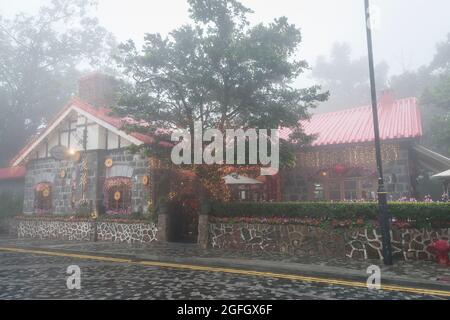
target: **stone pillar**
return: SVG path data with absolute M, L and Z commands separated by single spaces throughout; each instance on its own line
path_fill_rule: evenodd
M 157 229 L 157 238 L 156 236 L 157 241 L 162 242 L 167 242 L 168 240 L 168 230 L 169 218 L 168 209 L 166 204 L 160 204 L 158 209 L 157 212 L 158 216 Z
M 209 228 L 208 224 L 209 219 L 209 215 L 205 214 L 200 214 L 199 216 L 198 229 L 198 244 L 202 249 L 206 249 L 208 247 L 209 243 Z
M 201 209 L 199 214 L 198 227 L 198 238 L 197 242 L 199 246 L 203 249 L 207 248 L 209 244 L 209 216 L 211 209 L 209 203 L 204 203 L 201 205 Z

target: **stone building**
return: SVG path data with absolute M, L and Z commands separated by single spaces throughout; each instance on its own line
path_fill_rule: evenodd
M 309 121 L 303 121 L 302 126 L 307 134 L 316 136 L 311 145 L 298 152 L 296 167 L 292 170 L 281 172 L 282 197 L 283 201 L 312 201 L 375 200 L 377 190 L 377 169 L 375 159 L 374 134 L 371 105 L 334 112 L 314 115 Z M 450 159 L 436 153 L 420 145 L 422 134 L 422 123 L 420 109 L 415 98 L 395 99 L 392 91 L 386 91 L 381 95 L 379 106 L 380 137 L 382 141 L 383 168 L 385 181 L 390 200 L 396 200 L 403 197 L 424 197 L 418 193 L 419 176 L 428 171 L 436 173 L 450 168 Z M 280 136 L 287 138 L 291 131 L 285 129 Z
M 27 215 L 40 214 L 73 214 L 81 211 L 114 214 L 146 213 L 149 204 L 155 202 L 149 160 L 145 155 L 129 153 L 128 146 L 153 143 L 152 137 L 138 133 L 123 131 L 123 126 L 128 123 L 146 125 L 130 118 L 121 118 L 111 115 L 110 109 L 115 103 L 115 79 L 96 73 L 80 79 L 78 97 L 72 98 L 47 127 L 29 142 L 11 162 L 12 168 L 0 169 L 0 187 L 15 183 L 23 188 L 23 213 Z M 371 107 L 367 106 L 330 113 L 318 114 L 301 124 L 306 133 L 315 136 L 314 143 L 298 152 L 296 169 L 282 171 L 277 177 L 258 177 L 255 184 L 238 183 L 235 189 L 239 191 L 235 198 L 248 201 L 320 201 L 371 200 L 376 199 L 377 181 Z M 450 169 L 450 160 L 421 146 L 422 127 L 420 111 L 415 98 L 395 100 L 391 92 L 385 92 L 380 99 L 379 114 L 385 177 L 390 199 L 419 196 L 417 189 L 419 177 L 425 169 L 435 173 Z M 289 130 L 282 130 L 281 138 L 289 137 Z
M 134 120 L 111 116 L 109 107 L 114 104 L 114 79 L 100 74 L 93 74 L 80 79 L 78 97 L 71 99 L 51 123 L 26 146 L 12 161 L 12 166 L 26 166 L 24 181 L 24 197 L 23 214 L 68 214 L 75 213 L 81 205 L 90 210 L 96 209 L 100 213 L 106 212 L 112 214 L 128 214 L 145 211 L 149 202 L 148 193 L 148 159 L 140 154 L 130 154 L 126 147 L 133 145 L 140 145 L 153 142 L 151 137 L 137 133 L 128 133 L 122 130 L 123 125 Z

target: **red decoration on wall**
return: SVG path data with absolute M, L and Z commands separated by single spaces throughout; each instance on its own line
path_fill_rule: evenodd
M 342 164 L 338 164 L 334 166 L 334 169 L 335 173 L 340 174 L 342 174 L 346 172 L 347 170 L 346 166 Z

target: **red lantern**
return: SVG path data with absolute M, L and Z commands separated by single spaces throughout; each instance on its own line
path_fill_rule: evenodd
M 340 174 L 341 174 L 345 173 L 346 169 L 345 165 L 341 164 L 336 164 L 338 165 L 335 165 L 334 169 L 335 173 Z

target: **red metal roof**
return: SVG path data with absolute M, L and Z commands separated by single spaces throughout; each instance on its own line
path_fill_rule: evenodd
M 355 108 L 335 112 L 313 115 L 310 120 L 302 121 L 301 124 L 306 134 L 311 135 L 318 135 L 311 146 L 321 146 L 358 143 L 374 141 L 374 135 L 372 111 L 371 105 Z M 420 111 L 416 98 L 405 98 L 407 99 L 394 100 L 392 104 L 379 105 L 378 116 L 379 114 L 380 138 L 384 140 L 404 139 L 415 138 L 422 136 L 422 124 Z M 282 129 L 280 135 L 281 138 L 287 139 L 292 130 L 288 129 Z
M 111 115 L 111 109 L 107 108 L 96 108 L 78 98 L 72 98 L 72 105 L 74 105 L 96 117 L 106 122 L 111 125 L 120 130 L 124 128 L 122 127 L 127 124 L 139 124 L 143 126 L 149 126 L 145 121 L 137 121 L 130 117 L 116 117 Z M 154 139 L 150 136 L 141 133 L 133 132 L 128 134 L 139 140 L 144 143 L 149 144 L 153 143 Z
M 8 180 L 19 179 L 25 177 L 26 173 L 26 168 L 21 166 L 16 166 L 18 167 L 14 167 L 0 168 L 0 180 Z

